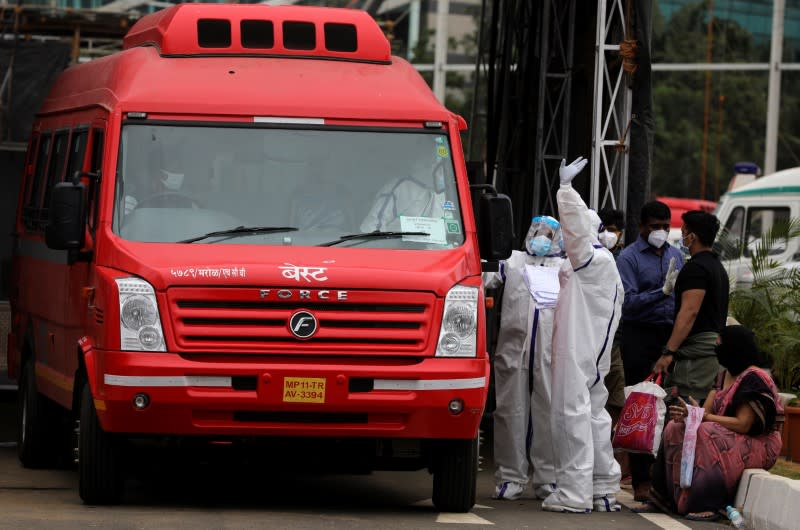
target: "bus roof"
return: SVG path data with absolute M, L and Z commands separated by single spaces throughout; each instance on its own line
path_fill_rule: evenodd
M 162 54 L 161 47 L 146 38 L 162 30 L 166 36 L 182 10 L 192 9 L 206 17 L 218 18 L 228 12 L 244 13 L 253 18 L 259 13 L 281 13 L 278 8 L 262 5 L 182 4 L 140 19 L 126 38 L 127 49 L 109 56 L 68 68 L 54 85 L 40 112 L 45 114 L 100 105 L 108 109 L 177 115 L 241 116 L 279 116 L 309 118 L 402 121 L 448 121 L 453 115 L 438 101 L 417 71 L 403 59 L 392 56 L 388 62 L 368 61 L 369 51 L 352 59 L 332 55 L 329 51 L 305 50 L 302 55 L 257 53 L 244 55 L 238 47 L 230 52 L 199 49 L 194 53 L 180 53 L 181 41 L 172 41 L 173 54 Z M 294 13 L 319 23 L 332 11 L 337 24 L 343 20 L 341 11 L 351 11 L 360 18 L 363 13 L 353 10 L 305 7 L 296 7 Z M 191 21 L 177 27 L 185 32 L 192 27 Z M 358 19 L 358 32 L 367 23 Z M 370 33 L 370 42 L 376 42 L 375 33 Z M 373 19 L 368 23 L 379 29 Z M 274 39 L 280 39 L 276 29 Z
M 728 193 L 730 197 L 771 194 L 800 193 L 800 166 L 779 171 L 757 179 L 753 182 L 735 189 Z

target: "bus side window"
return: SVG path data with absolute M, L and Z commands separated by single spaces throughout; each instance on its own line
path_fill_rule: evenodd
M 104 137 L 103 129 L 92 129 L 91 154 L 89 172 L 96 174 L 101 174 Z M 99 209 L 98 200 L 99 194 L 100 180 L 91 179 L 89 189 L 89 206 L 88 213 L 90 229 L 93 233 L 97 223 Z
M 34 167 L 37 156 L 39 137 L 38 132 L 33 132 L 29 141 L 28 150 L 26 154 L 22 177 L 22 184 L 20 189 L 22 210 L 21 213 L 23 224 L 26 220 L 26 210 L 29 205 L 29 200 L 34 178 Z
M 39 224 L 39 229 L 44 229 L 49 219 L 49 213 L 48 211 L 50 194 L 56 183 L 63 181 L 63 173 L 65 166 L 67 155 L 67 147 L 69 136 L 69 131 L 65 131 L 56 133 L 51 154 L 48 165 L 47 178 L 46 186 L 44 190 L 44 197 L 40 211 Z
M 23 209 L 23 223 L 27 230 L 32 231 L 36 231 L 38 227 L 38 220 L 40 215 L 41 203 L 41 192 L 44 187 L 44 182 L 52 135 L 45 133 L 40 138 L 36 155 L 35 156 L 35 165 L 29 189 Z
M 73 132 L 71 139 L 69 153 L 67 161 L 67 169 L 64 180 L 69 181 L 73 179 L 75 172 L 79 171 L 83 171 L 86 149 L 86 144 L 88 136 L 88 130 L 78 130 Z

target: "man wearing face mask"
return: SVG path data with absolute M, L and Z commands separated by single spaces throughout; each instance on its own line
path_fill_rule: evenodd
M 725 328 L 729 297 L 729 279 L 724 267 L 712 249 L 719 227 L 719 221 L 714 215 L 700 211 L 692 211 L 682 214 L 681 242 L 692 257 L 681 270 L 674 285 L 675 293 L 675 311 L 674 326 L 655 366 L 656 371 L 669 374 L 666 385 L 674 385 L 679 395 L 689 396 L 699 401 L 705 398 L 712 385 L 719 368 L 714 350 L 720 332 Z M 674 361 L 674 367 L 671 374 L 668 369 Z
M 603 380 L 609 369 L 612 340 L 618 326 L 624 292 L 612 254 L 600 242 L 600 234 L 605 231 L 597 213 L 589 209 L 570 184 L 588 162 L 581 157 L 567 166 L 563 160 L 559 172 L 561 186 L 556 195 L 567 259 L 560 271 L 561 288 L 554 316 L 552 366 L 552 394 L 551 423 L 555 461 L 556 491 L 543 500 L 542 507 L 546 511 L 587 513 L 593 511 L 617 511 L 621 509 L 614 495 L 619 490 L 620 468 L 614 457 L 611 445 L 611 420 L 605 406 L 608 395 Z
M 617 258 L 624 247 L 624 240 L 625 222 L 624 211 L 609 208 L 605 208 L 597 212 L 605 227 L 608 236 L 601 239 L 601 243 L 609 249 L 614 257 Z
M 609 394 L 605 409 L 610 413 L 612 423 L 612 430 L 615 428 L 625 400 L 624 389 L 625 384 L 623 364 L 621 353 L 622 326 L 619 326 L 614 336 L 611 354 L 611 362 L 608 374 L 605 377 L 604 382 Z M 605 208 L 597 212 L 610 237 L 601 238 L 601 242 L 610 250 L 616 260 L 624 247 L 623 238 L 625 223 L 625 215 L 622 211 L 610 208 Z M 627 452 L 615 453 L 616 460 L 620 463 L 623 480 L 630 475 Z
M 504 284 L 500 327 L 494 361 L 494 372 L 496 407 L 493 417 L 494 422 L 495 498 L 511 500 L 519 498 L 524 492 L 530 479 L 529 467 L 533 467 L 532 481 L 535 496 L 543 498 L 554 491 L 553 453 L 550 426 L 550 370 L 551 342 L 554 308 L 558 293 L 558 270 L 563 261 L 560 226 L 557 220 L 546 215 L 533 218 L 525 240 L 525 251 L 514 251 L 508 260 L 501 262 L 499 272 L 484 274 L 484 284 L 488 289 Z
M 640 216 L 639 237 L 620 253 L 617 264 L 625 291 L 625 300 L 622 310 L 622 323 L 621 352 L 626 385 L 630 386 L 643 381 L 651 372 L 672 330 L 674 314 L 674 297 L 672 291 L 675 277 L 683 264 L 682 253 L 667 242 L 667 236 L 670 225 L 671 211 L 667 205 L 659 201 L 652 201 L 643 205 Z M 644 454 L 628 454 L 635 501 L 647 501 L 650 487 L 650 476 L 649 469 L 654 457 Z
M 124 199 L 124 207 L 125 215 L 129 215 L 137 208 L 191 208 L 196 207 L 195 203 L 180 191 L 184 181 L 184 174 L 161 169 L 158 173 L 158 177 L 150 180 L 148 189 L 143 192 L 138 199 L 131 195 L 126 195 Z

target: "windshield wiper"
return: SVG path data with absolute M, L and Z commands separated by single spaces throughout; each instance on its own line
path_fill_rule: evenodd
M 191 243 L 212 237 L 223 236 L 230 236 L 267 233 L 286 232 L 297 231 L 298 227 L 284 226 L 279 226 L 269 227 L 265 226 L 261 227 L 251 227 L 239 226 L 231 229 L 210 232 L 202 235 L 179 241 L 176 243 Z
M 426 232 L 410 231 L 374 231 L 371 232 L 352 234 L 342 236 L 336 240 L 320 244 L 317 246 L 333 246 L 348 241 L 356 239 L 386 239 L 407 236 L 430 236 L 430 234 Z

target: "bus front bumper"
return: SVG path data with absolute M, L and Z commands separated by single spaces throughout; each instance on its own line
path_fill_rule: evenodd
M 263 361 L 246 359 L 233 362 L 213 356 L 203 361 L 189 360 L 173 353 L 126 352 L 93 350 L 90 386 L 103 430 L 135 435 L 296 436 L 467 439 L 476 436 L 485 404 L 489 381 L 489 366 L 487 358 L 473 359 L 423 358 L 419 359 L 346 358 L 331 360 L 305 357 Z

